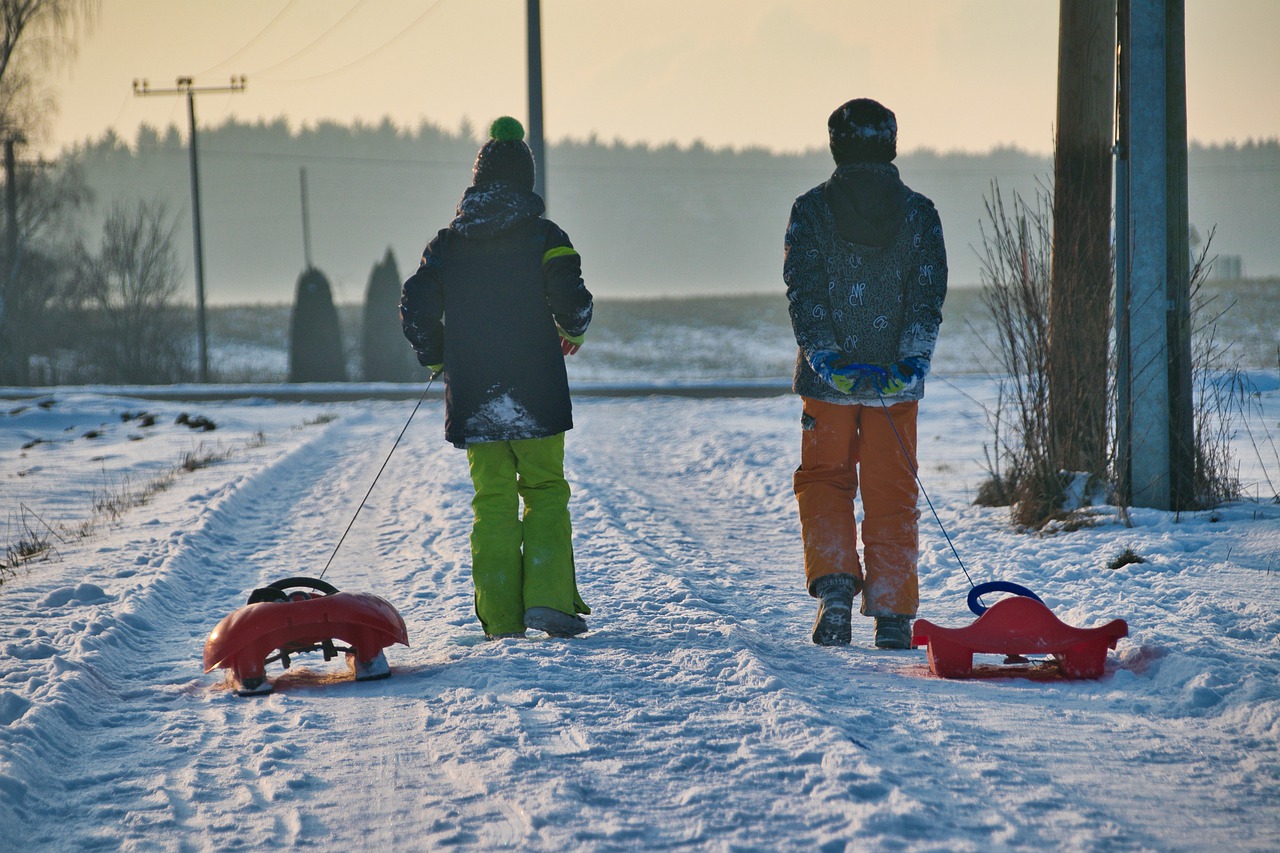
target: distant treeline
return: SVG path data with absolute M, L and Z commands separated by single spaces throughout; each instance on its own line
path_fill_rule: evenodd
M 307 171 L 312 261 L 332 282 L 336 302 L 361 302 L 371 268 L 390 247 L 410 271 L 430 235 L 447 224 L 466 185 L 480 138 L 468 124 L 451 131 L 429 123 L 407 130 L 386 121 L 379 125 L 325 123 L 294 130 L 283 120 L 252 125 L 233 121 L 199 131 L 206 294 L 212 303 L 287 303 L 305 265 L 300 174 Z M 569 232 L 582 255 L 587 284 L 600 296 L 623 296 L 761 292 L 779 288 L 783 231 L 793 198 L 828 177 L 833 163 L 822 148 L 803 154 L 603 141 L 593 138 L 552 143 L 547 154 L 548 213 Z M 1191 221 L 1202 236 L 1216 226 L 1213 252 L 1242 256 L 1246 276 L 1280 276 L 1280 242 L 1273 239 L 1280 216 L 1280 140 L 1190 149 Z M 953 284 L 978 284 L 977 246 L 993 181 L 1005 197 L 1047 192 L 1052 176 L 1051 158 L 1006 147 L 981 154 L 910 151 L 909 129 L 905 129 L 898 164 L 907 183 L 936 200 L 947 236 Z M 97 200 L 83 225 L 90 240 L 99 230 L 113 200 L 162 199 L 180 220 L 178 249 L 191 274 L 190 189 L 186 141 L 176 129 L 143 128 L 132 141 L 110 135 L 72 149 Z

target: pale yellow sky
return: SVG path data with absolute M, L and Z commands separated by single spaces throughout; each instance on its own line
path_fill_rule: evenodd
M 874 96 L 896 111 L 900 126 L 899 148 L 982 151 L 1008 143 L 1041 154 L 1051 151 L 1056 77 L 1058 1 L 1044 0 L 542 0 L 546 136 L 688 144 L 797 150 L 825 146 L 825 118 L 836 105 L 852 97 Z M 244 94 L 199 94 L 196 108 L 200 126 L 284 116 L 294 127 L 326 119 L 415 126 L 423 119 L 454 129 L 466 117 L 478 126 L 505 112 L 525 120 L 525 0 L 105 0 L 94 31 L 80 41 L 79 53 L 54 78 L 60 108 L 50 137 L 38 148 L 49 154 L 110 129 L 132 142 L 139 124 L 187 126 L 184 97 L 134 97 L 131 81 L 146 77 L 155 88 L 172 88 L 178 76 L 193 76 L 197 86 L 224 86 L 232 74 L 248 76 Z M 1280 53 L 1272 44 L 1280 28 L 1280 0 L 1186 0 L 1189 137 L 1206 143 L 1280 137 Z

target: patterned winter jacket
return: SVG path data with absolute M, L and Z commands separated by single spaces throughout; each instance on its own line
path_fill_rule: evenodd
M 581 277 L 580 259 L 564 231 L 542 216 L 544 206 L 540 196 L 503 181 L 469 187 L 460 203 L 457 217 L 428 243 L 418 271 L 404 283 L 400 311 L 404 333 L 424 365 L 444 364 L 447 440 L 460 448 L 475 443 L 545 437 L 572 429 L 571 401 L 558 329 L 575 338 L 584 333 L 592 317 L 593 300 Z
M 940 219 L 931 200 L 905 186 L 893 164 L 850 163 L 838 166 L 830 179 L 795 200 L 785 238 L 784 278 L 794 334 L 799 348 L 792 389 L 798 394 L 841 405 L 880 400 L 870 382 L 861 382 L 846 395 L 819 378 L 810 364 L 815 353 L 829 351 L 862 364 L 888 365 L 911 355 L 931 359 L 938 334 L 947 285 L 947 262 Z M 924 381 L 884 400 L 889 404 L 922 398 Z

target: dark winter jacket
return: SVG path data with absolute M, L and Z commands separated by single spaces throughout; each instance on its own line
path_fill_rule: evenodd
M 809 363 L 816 352 L 829 351 L 861 364 L 889 365 L 911 355 L 931 359 L 937 338 L 947 283 L 947 263 L 940 219 L 931 200 L 905 186 L 893 164 L 857 162 L 839 166 L 828 181 L 799 197 L 794 203 L 785 238 L 784 276 L 794 334 L 799 347 L 793 386 L 796 393 L 841 405 L 880 400 L 870 383 L 861 383 L 845 395 L 819 378 Z M 923 395 L 923 382 L 885 400 L 889 403 L 918 399 Z
M 446 387 L 446 438 L 460 448 L 474 443 L 546 437 L 572 428 L 571 402 L 558 330 L 575 337 L 584 333 L 592 317 L 592 297 L 582 281 L 580 259 L 564 231 L 542 216 L 544 205 L 539 195 L 502 181 L 469 187 L 460 204 L 457 218 L 427 245 L 418 271 L 405 282 L 400 307 L 403 330 L 423 365 L 443 364 Z

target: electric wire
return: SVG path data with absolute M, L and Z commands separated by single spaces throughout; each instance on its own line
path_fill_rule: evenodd
M 233 61 L 245 53 L 256 44 L 297 4 L 299 0 L 289 0 L 279 13 L 256 34 L 227 58 L 211 66 L 197 76 L 203 76 L 211 73 L 219 68 L 226 67 Z
M 366 4 L 369 0 L 359 0 L 351 9 L 327 29 L 305 46 L 291 55 L 271 66 L 253 72 L 254 76 L 265 75 L 289 63 L 312 50 L 334 32 Z
M 342 66 L 307 77 L 287 79 L 276 78 L 270 82 L 291 84 L 309 82 L 322 79 L 345 71 L 368 60 L 411 33 L 439 4 L 442 0 L 435 0 L 420 16 L 378 47 L 351 61 Z

